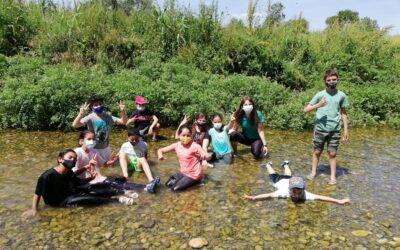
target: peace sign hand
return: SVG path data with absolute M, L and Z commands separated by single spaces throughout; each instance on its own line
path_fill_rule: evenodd
M 87 104 L 85 101 L 84 105 L 80 108 L 79 114 L 81 115 L 85 115 L 88 111 L 90 106 L 90 104 Z
M 120 103 L 117 103 L 119 107 L 120 112 L 124 112 L 125 110 L 125 104 L 121 101 L 118 102 Z

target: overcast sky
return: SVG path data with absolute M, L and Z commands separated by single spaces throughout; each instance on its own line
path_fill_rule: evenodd
M 329 17 L 337 14 L 341 10 L 349 9 L 358 12 L 360 18 L 367 17 L 377 20 L 380 27 L 384 27 L 393 26 L 389 33 L 395 35 L 400 35 L 400 0 L 286 0 L 276 1 L 272 0 L 272 3 L 281 2 L 285 7 L 284 12 L 286 15 L 286 20 L 297 17 L 301 14 L 309 23 L 310 31 L 322 30 L 326 28 L 325 20 Z M 248 0 L 220 0 L 213 2 L 218 2 L 218 8 L 220 12 L 224 12 L 224 22 L 228 22 L 232 17 L 246 20 L 247 14 Z M 175 0 L 179 5 L 189 7 L 196 12 L 200 3 L 210 4 L 214 0 Z M 268 0 L 258 0 L 257 11 L 261 16 L 262 20 L 266 13 Z M 164 0 L 154 0 L 162 6 Z

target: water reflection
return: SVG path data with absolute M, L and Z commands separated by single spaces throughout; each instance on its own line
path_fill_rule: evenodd
M 61 148 L 74 148 L 77 144 L 78 133 L 2 131 L 0 135 L 0 181 L 1 219 L 0 248 L 7 248 L 126 248 L 175 249 L 188 247 L 186 243 L 192 238 L 202 236 L 209 240 L 208 248 L 244 249 L 253 248 L 349 248 L 393 248 L 399 236 L 400 222 L 397 209 L 400 204 L 399 192 L 400 140 L 400 131 L 381 128 L 351 130 L 350 143 L 340 146 L 338 158 L 338 187 L 328 186 L 329 168 L 326 155 L 322 156 L 317 179 L 306 184 L 309 191 L 338 198 L 351 197 L 352 204 L 347 206 L 318 202 L 311 202 L 299 205 L 286 200 L 276 200 L 249 202 L 240 197 L 245 193 L 258 194 L 274 190 L 264 170 L 258 167 L 261 162 L 253 160 L 248 148 L 239 148 L 242 155 L 231 165 L 217 164 L 215 168 L 208 170 L 204 186 L 196 187 L 182 193 L 174 193 L 163 187 L 155 195 L 142 193 L 138 205 L 127 207 L 116 204 L 92 208 L 60 209 L 41 206 L 41 219 L 25 221 L 19 215 L 29 208 L 37 179 L 42 172 L 56 164 L 56 156 Z M 295 175 L 306 176 L 310 170 L 312 147 L 312 134 L 304 132 L 278 131 L 265 131 L 271 152 L 271 159 L 277 167 L 283 159 L 288 159 L 292 162 L 291 167 Z M 172 143 L 172 138 L 156 143 L 150 142 L 150 159 L 154 161 L 152 171 L 161 177 L 163 183 L 180 168 L 174 154 L 168 154 L 166 160 L 160 163 L 156 159 L 156 149 Z M 117 150 L 126 138 L 125 131 L 112 133 L 111 148 Z M 130 179 L 135 182 L 146 183 L 145 173 L 135 173 Z M 104 170 L 104 175 L 120 175 L 120 167 Z M 356 230 L 368 231 L 368 236 L 360 238 L 351 234 Z M 173 130 L 163 130 L 162 135 L 167 138 L 171 138 Z

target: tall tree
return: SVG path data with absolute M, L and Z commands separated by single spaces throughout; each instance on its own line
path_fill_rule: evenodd
M 359 13 L 351 10 L 341 10 L 343 11 L 339 11 L 337 15 L 329 17 L 325 21 L 328 26 L 328 27 L 332 27 L 335 24 L 337 24 L 341 26 L 342 27 L 350 23 L 357 23 L 359 20 Z

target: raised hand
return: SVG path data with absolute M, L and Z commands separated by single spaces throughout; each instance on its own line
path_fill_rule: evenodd
M 125 110 L 125 104 L 121 101 L 118 102 L 120 103 L 117 103 L 119 107 L 120 112 L 124 112 Z
M 189 116 L 185 115 L 180 125 L 181 126 L 187 124 L 189 121 Z
M 80 108 L 79 114 L 81 115 L 85 115 L 88 111 L 90 106 L 90 104 L 87 104 L 85 101 L 84 105 Z

